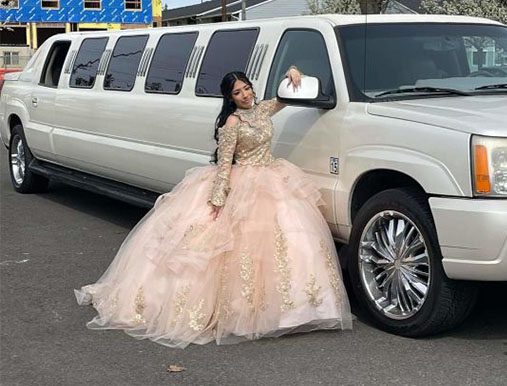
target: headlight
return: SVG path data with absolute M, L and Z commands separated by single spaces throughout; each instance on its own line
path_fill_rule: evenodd
M 472 150 L 471 148 L 472 157 L 473 188 L 476 195 L 500 197 L 507 197 L 507 138 L 486 137 L 478 136 L 472 136 Z

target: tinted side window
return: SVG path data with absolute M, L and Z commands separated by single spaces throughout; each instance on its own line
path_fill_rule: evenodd
M 119 38 L 113 51 L 104 80 L 104 89 L 112 90 L 131 91 L 134 85 L 139 64 L 148 38 L 147 34 L 143 36 L 128 36 Z
M 165 93 L 174 94 L 180 92 L 183 81 L 185 69 L 198 34 L 196 33 L 184 33 L 180 34 L 167 34 L 162 36 L 155 51 L 146 80 L 145 89 L 148 92 Z
M 83 41 L 75 60 L 70 79 L 70 87 L 87 88 L 92 88 L 94 84 L 101 56 L 107 43 L 108 38 L 88 38 Z
M 218 31 L 211 37 L 200 71 L 197 81 L 196 90 L 196 95 L 205 96 L 221 96 L 220 89 L 220 82 L 225 74 L 232 71 L 245 71 L 258 35 L 258 29 L 244 30 Z
M 69 50 L 71 42 L 67 41 L 56 41 L 52 46 L 49 51 L 44 65 L 39 84 L 43 86 L 52 87 L 57 87 L 58 85 L 59 79 L 62 71 L 66 56 Z
M 268 99 L 276 96 L 278 87 L 288 68 L 292 65 L 296 65 L 303 74 L 319 78 L 321 84 L 322 94 L 319 99 L 324 99 L 334 96 L 334 88 L 332 74 L 327 50 L 324 39 L 319 32 L 311 30 L 289 30 L 284 33 L 277 49 L 275 57 L 272 65 L 266 90 L 265 98 Z

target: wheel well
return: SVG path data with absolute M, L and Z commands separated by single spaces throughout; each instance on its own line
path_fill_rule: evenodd
M 14 114 L 9 117 L 9 128 L 11 133 L 12 133 L 12 129 L 17 125 L 22 125 L 22 123 L 21 119 L 16 115 Z
M 411 188 L 418 191 L 422 194 L 426 195 L 426 193 L 422 186 L 413 178 L 403 173 L 397 171 L 380 169 L 368 172 L 362 175 L 357 182 L 353 191 L 351 206 L 351 221 L 353 221 L 359 210 L 369 198 L 376 194 L 388 189 L 399 188 Z

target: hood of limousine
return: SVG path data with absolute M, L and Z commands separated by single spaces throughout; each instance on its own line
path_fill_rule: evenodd
M 507 94 L 495 95 L 467 96 L 417 99 L 401 101 L 370 103 L 367 108 L 368 113 L 373 115 L 396 118 L 450 129 L 468 133 L 492 136 L 507 137 Z

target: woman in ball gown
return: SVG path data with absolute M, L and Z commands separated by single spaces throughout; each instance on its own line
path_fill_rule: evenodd
M 191 343 L 203 344 L 213 341 L 222 344 L 319 329 L 346 329 L 352 327 L 352 319 L 330 230 L 318 207 L 323 204 L 320 193 L 308 176 L 296 166 L 283 159 L 275 159 L 271 152 L 273 125 L 270 117 L 285 106 L 275 99 L 256 102 L 252 84 L 243 72 L 230 72 L 222 80 L 223 107 L 216 121 L 215 138 L 218 143 L 215 165 L 192 168 L 172 191 L 159 196 L 154 206 L 127 236 L 109 267 L 97 282 L 74 291 L 79 304 L 92 304 L 99 314 L 86 325 L 93 329 L 120 329 L 137 338 L 147 338 L 164 345 L 183 348 Z M 286 75 L 294 87 L 299 87 L 302 74 L 292 65 Z

